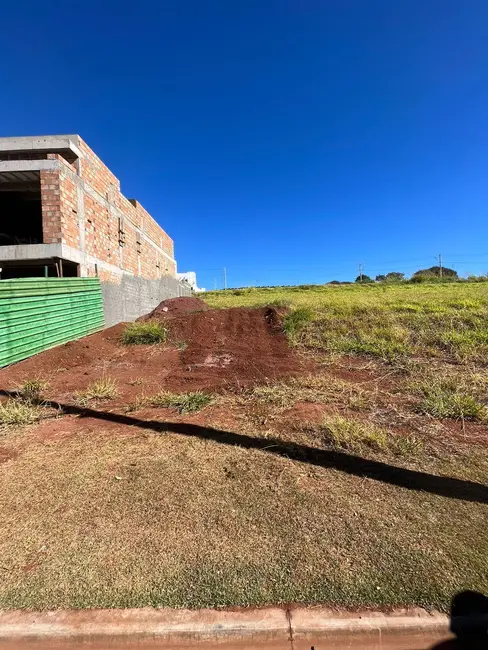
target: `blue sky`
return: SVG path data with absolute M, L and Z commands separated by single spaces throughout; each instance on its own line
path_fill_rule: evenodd
M 484 0 L 121 0 L 26 0 L 3 5 L 0 45 L 0 136 L 78 132 L 121 180 L 123 193 L 138 198 L 175 240 L 179 270 L 196 270 L 201 284 L 209 288 L 221 284 L 224 265 L 230 285 L 319 283 L 333 279 L 354 279 L 359 261 L 371 275 L 392 270 L 410 271 L 435 264 L 434 255 L 442 252 L 445 263 L 463 272 L 488 272 L 488 2 Z

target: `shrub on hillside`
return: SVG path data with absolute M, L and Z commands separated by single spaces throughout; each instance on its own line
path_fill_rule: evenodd
M 447 267 L 434 266 L 427 269 L 421 269 L 417 271 L 412 275 L 411 280 L 413 282 L 429 282 L 439 280 L 445 281 L 452 280 L 458 280 L 459 278 L 458 273 L 454 270 Z
M 355 282 L 365 284 L 374 282 L 372 278 L 369 276 L 364 274 L 360 276 L 358 276 L 356 277 Z
M 400 272 L 390 272 L 384 275 L 377 275 L 375 279 L 376 282 L 386 282 L 390 283 L 395 282 L 400 282 L 405 280 L 405 275 Z

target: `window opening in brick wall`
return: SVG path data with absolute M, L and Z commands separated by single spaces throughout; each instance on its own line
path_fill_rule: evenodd
M 42 219 L 42 212 L 40 180 L 33 175 L 14 173 L 0 173 L 0 246 L 6 245 L 38 244 L 43 242 Z

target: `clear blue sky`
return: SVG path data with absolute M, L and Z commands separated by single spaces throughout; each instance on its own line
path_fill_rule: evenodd
M 360 261 L 369 274 L 435 265 L 434 255 L 442 251 L 446 263 L 463 273 L 488 271 L 488 0 L 137 0 L 26 0 L 3 4 L 0 46 L 0 136 L 78 132 L 121 180 L 123 193 L 138 198 L 175 240 L 179 270 L 196 270 L 201 284 L 210 289 L 226 265 L 230 285 L 324 282 L 333 279 L 354 279 Z

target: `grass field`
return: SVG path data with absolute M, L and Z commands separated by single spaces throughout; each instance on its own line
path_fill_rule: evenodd
M 114 408 L 107 393 L 83 405 L 61 413 L 42 405 L 43 378 L 31 378 L 20 387 L 26 394 L 24 408 L 8 410 L 0 436 L 0 608 L 117 607 L 161 606 L 190 607 L 253 605 L 290 602 L 319 603 L 346 607 L 419 605 L 447 610 L 453 594 L 465 588 L 488 592 L 488 432 L 487 417 L 488 391 L 487 344 L 488 285 L 480 284 L 422 285 L 257 289 L 208 293 L 204 298 L 215 308 L 287 303 L 293 310 L 284 323 L 296 350 L 317 362 L 312 372 L 243 389 L 236 388 L 203 398 L 201 393 L 148 395 L 123 409 Z M 43 410 L 51 419 L 19 427 L 22 416 L 32 422 Z
M 485 364 L 488 360 L 488 283 L 447 283 L 442 284 L 343 285 L 339 286 L 252 288 L 206 293 L 205 300 L 213 307 L 255 306 L 276 303 L 303 310 L 312 310 L 311 321 L 295 337 L 295 341 L 318 351 L 371 355 L 388 361 L 414 356 L 424 356 Z

